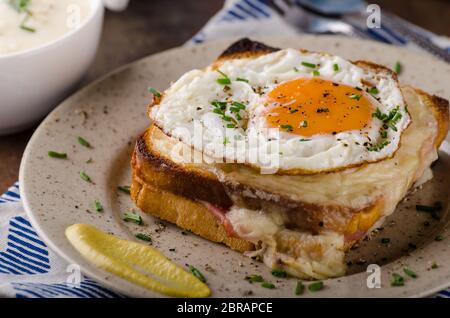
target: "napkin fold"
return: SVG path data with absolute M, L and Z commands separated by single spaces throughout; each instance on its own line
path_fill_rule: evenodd
M 366 26 L 367 14 L 365 10 L 367 6 L 364 2 L 357 0 L 334 1 L 328 0 L 295 0 L 289 1 L 279 0 L 228 0 L 223 7 L 186 45 L 193 45 L 214 39 L 234 37 L 248 37 L 266 35 L 287 36 L 301 33 L 342 34 L 349 36 L 373 39 L 387 43 L 406 46 L 412 49 L 427 52 L 447 61 L 450 50 L 450 42 L 448 38 L 436 35 L 388 13 L 382 13 L 382 29 L 371 29 Z M 104 287 L 93 280 L 79 273 L 77 267 L 68 263 L 52 251 L 38 235 L 24 212 L 19 193 L 19 184 L 15 183 L 0 198 L 0 297 L 39 298 L 73 297 L 78 298 L 120 298 L 125 296 Z M 450 298 L 450 289 L 438 293 L 435 297 Z

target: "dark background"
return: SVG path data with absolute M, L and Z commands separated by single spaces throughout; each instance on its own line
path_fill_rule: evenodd
M 126 11 L 120 13 L 106 12 L 103 35 L 96 58 L 84 81 L 85 84 L 114 69 L 119 66 L 150 54 L 181 45 L 193 36 L 223 5 L 223 0 L 158 0 L 144 1 L 132 0 Z M 416 24 L 436 33 L 450 36 L 450 0 L 394 0 L 372 1 L 367 2 L 379 4 L 383 10 L 390 11 Z M 18 172 L 22 154 L 28 141 L 36 127 L 15 135 L 0 137 L 0 194 L 4 191 L 18 179 Z

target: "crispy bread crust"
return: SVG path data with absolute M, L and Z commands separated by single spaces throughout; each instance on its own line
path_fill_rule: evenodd
M 234 250 L 241 252 L 249 251 L 254 249 L 254 244 L 246 240 L 240 238 L 228 236 L 224 227 L 212 213 L 203 205 L 197 202 L 150 185 L 144 182 L 133 173 L 131 192 L 131 197 L 138 207 L 143 211 L 154 216 L 175 224 L 181 228 L 188 230 L 211 241 L 224 244 Z
M 142 136 L 138 138 L 132 160 L 132 168 L 137 177 L 147 184 L 193 200 L 200 200 L 209 202 L 225 209 L 229 208 L 233 203 L 222 184 L 215 175 L 208 171 L 191 167 L 187 168 L 179 165 L 170 160 L 165 154 L 158 153 L 152 145 L 152 140 L 160 136 L 167 138 L 161 130 L 155 126 L 151 126 Z M 248 208 L 257 210 L 265 208 L 282 210 L 286 212 L 289 217 L 289 223 L 296 228 L 316 233 L 324 229 L 345 233 L 355 215 L 368 213 L 382 204 L 382 200 L 377 200 L 363 208 L 358 208 L 336 205 L 321 205 L 293 200 L 287 196 L 280 195 L 263 200 L 255 194 L 264 190 L 239 184 L 238 185 L 227 185 L 234 194 L 239 193 L 248 194 L 239 196 L 239 204 Z M 248 195 L 252 192 L 256 195 Z

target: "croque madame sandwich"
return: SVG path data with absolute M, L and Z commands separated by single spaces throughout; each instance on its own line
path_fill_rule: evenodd
M 137 141 L 132 160 L 133 180 L 131 190 L 133 200 L 142 211 L 175 224 L 214 242 L 222 243 L 233 249 L 261 259 L 268 267 L 286 270 L 289 274 L 306 279 L 320 279 L 344 275 L 346 270 L 344 258 L 349 248 L 382 223 L 409 191 L 433 177 L 430 166 L 437 158 L 437 150 L 448 131 L 448 101 L 411 87 L 400 87 L 395 73 L 383 66 L 363 61 L 351 62 L 329 54 L 293 49 L 277 49 L 244 38 L 232 45 L 213 63 L 205 69 L 188 71 L 162 94 L 155 91 L 148 113 L 153 123 Z

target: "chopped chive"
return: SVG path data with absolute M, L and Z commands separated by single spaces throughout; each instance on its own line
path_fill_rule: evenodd
M 434 206 L 420 205 L 416 205 L 416 210 L 422 212 L 436 212 L 438 209 Z
M 249 83 L 249 80 L 247 79 L 238 77 L 237 79 L 236 77 L 236 81 L 244 82 Z
M 237 120 L 241 120 L 242 118 L 240 114 L 238 113 L 237 112 L 235 116 Z
M 403 270 L 405 274 L 413 278 L 417 278 L 419 276 L 416 273 L 409 268 L 407 267 L 406 266 Z
M 189 271 L 202 282 L 205 283 L 206 283 L 206 278 L 204 276 L 198 269 L 191 265 L 189 265 Z
M 443 240 L 443 236 L 442 235 L 438 235 L 435 237 L 435 241 L 442 241 Z
M 225 145 L 230 143 L 230 141 L 228 137 L 224 137 L 223 144 Z
M 317 108 L 316 112 L 318 113 L 322 113 L 329 112 L 329 109 L 327 108 Z
M 117 189 L 118 190 L 122 192 L 127 194 L 131 194 L 131 187 L 129 186 L 118 186 Z
M 22 24 L 20 26 L 21 29 L 26 31 L 29 32 L 33 33 L 37 31 L 35 30 L 37 29 L 29 27 Z
M 48 151 L 48 156 L 54 158 L 63 159 L 67 159 L 67 154 L 65 153 L 61 153 L 53 151 Z
M 315 70 L 311 73 L 315 76 L 320 76 L 320 72 L 316 70 Z
M 234 102 L 231 104 L 239 109 L 245 110 L 246 109 L 246 105 L 243 104 L 238 102 Z
M 305 139 L 303 138 L 299 140 L 302 142 L 310 141 L 312 139 Z
M 439 267 L 437 263 L 435 262 L 433 262 L 431 266 L 432 269 L 437 269 Z
M 229 128 L 235 128 L 236 126 L 235 125 L 230 123 L 231 124 L 227 124 L 226 127 Z
M 229 77 L 224 73 L 218 69 L 216 71 L 224 77 L 222 78 L 217 79 L 217 82 L 222 85 L 226 85 L 231 84 L 231 81 Z
M 390 238 L 382 238 L 381 241 L 381 243 L 386 245 L 390 243 Z
M 339 70 L 339 65 L 335 63 L 334 65 L 333 63 L 333 70 L 336 72 L 340 71 Z
M 349 96 L 350 99 L 354 99 L 358 101 L 360 100 L 361 96 L 360 94 L 353 94 Z
M 386 139 L 387 137 L 387 131 L 386 130 L 382 130 L 381 129 L 380 134 L 383 139 Z
M 217 114 L 223 115 L 224 113 L 224 111 L 220 109 L 216 108 L 212 110 L 214 111 L 213 112 Z
M 377 95 L 379 92 L 379 91 L 376 87 L 372 87 L 368 92 L 373 95 Z
M 398 61 L 397 61 L 394 66 L 394 71 L 396 74 L 400 74 L 402 70 L 402 66 L 400 62 Z
M 301 66 L 302 65 L 309 68 L 316 68 L 317 66 L 316 64 L 305 62 L 301 62 Z
M 142 233 L 139 233 L 135 235 L 135 237 L 143 241 L 149 242 L 153 242 L 152 241 L 151 237 L 147 235 Z
M 272 270 L 271 274 L 276 277 L 282 278 L 286 278 L 288 276 L 286 271 L 284 270 L 279 269 L 276 269 Z
M 269 282 L 265 282 L 267 281 L 263 282 L 262 281 L 261 287 L 269 289 L 275 289 L 275 285 Z
M 245 277 L 245 280 L 249 281 L 250 283 L 257 282 L 263 282 L 264 280 L 264 278 L 260 275 L 250 275 Z
M 291 109 L 290 112 L 291 114 L 294 113 L 298 112 L 298 109 Z
M 30 11 L 28 11 L 25 9 L 26 5 L 25 5 L 24 9 L 20 9 L 26 11 L 26 15 L 25 16 L 21 22 L 20 27 L 22 30 L 33 33 L 36 32 L 36 29 L 25 25 L 28 20 L 29 19 L 31 15 Z
M 295 295 L 300 295 L 304 293 L 305 287 L 302 282 L 303 281 L 298 281 L 295 289 Z
M 314 292 L 321 290 L 324 288 L 324 285 L 322 281 L 318 281 L 313 283 L 308 286 L 309 291 Z
M 91 148 L 91 147 L 90 143 L 83 138 L 82 137 L 78 137 L 77 139 L 80 144 L 85 147 L 90 148 Z
M 400 286 L 404 286 L 404 278 L 400 275 L 396 273 L 393 273 L 392 275 L 391 282 L 391 286 L 397 287 Z
M 287 124 L 282 124 L 284 125 L 280 125 L 280 128 L 285 129 L 287 131 L 293 131 L 293 127 L 291 125 Z
M 92 182 L 91 178 L 84 172 L 83 171 L 79 172 L 79 174 L 81 178 L 82 179 L 87 182 L 91 183 Z
M 95 200 L 94 205 L 96 212 L 103 212 L 104 209 L 103 208 L 102 204 L 97 200 Z
M 217 82 L 222 85 L 226 85 L 231 84 L 231 80 L 227 78 L 221 78 L 217 79 Z
M 131 221 L 139 225 L 142 225 L 143 223 L 142 217 L 139 215 L 132 213 L 125 213 L 124 216 L 123 220 L 127 222 L 130 221 Z
M 161 93 L 154 88 L 153 87 L 149 87 L 148 90 L 151 93 L 155 96 L 157 97 L 161 97 L 162 96 Z

